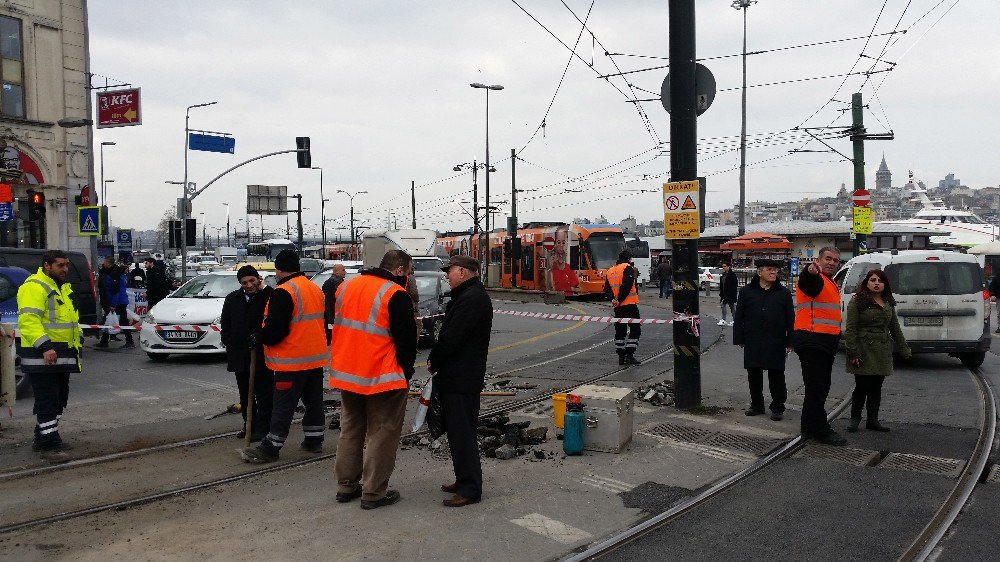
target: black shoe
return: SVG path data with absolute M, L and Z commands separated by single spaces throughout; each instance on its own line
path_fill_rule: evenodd
M 744 411 L 745 416 L 755 416 L 764 414 L 764 410 L 760 410 L 752 408 L 749 408 Z
M 782 421 L 784 416 L 783 417 L 783 412 L 772 412 L 770 415 L 770 419 L 773 421 Z
M 891 429 L 883 425 L 876 419 L 869 419 L 866 424 L 866 428 L 870 430 L 881 432 L 889 432 Z
M 262 464 L 277 461 L 279 457 L 276 455 L 268 455 L 259 447 L 239 449 L 239 454 L 244 461 L 253 464 Z
M 303 441 L 300 446 L 301 450 L 311 453 L 322 453 L 322 448 L 323 444 L 321 441 L 317 442 L 307 442 Z
M 860 418 L 851 418 L 848 423 L 846 427 L 846 431 L 853 433 L 857 432 L 861 422 Z
M 619 354 L 619 365 L 626 365 L 626 361 L 625 356 L 624 354 Z
M 102 341 L 95 345 L 96 348 L 108 348 L 109 346 L 108 342 L 106 341 Z
M 631 352 L 624 357 L 624 363 L 622 364 L 629 365 L 640 365 L 641 361 L 637 360 Z
M 128 342 L 122 347 L 125 349 L 135 349 L 136 346 L 134 342 Z
M 246 433 L 245 430 L 239 430 L 236 435 L 236 438 L 239 439 L 243 439 L 246 437 Z
M 391 505 L 399 501 L 401 497 L 398 491 L 394 490 L 389 490 L 384 497 L 378 500 L 369 501 L 365 500 L 361 500 L 361 508 L 367 510 L 374 509 L 385 506 Z
M 41 458 L 53 464 L 59 464 L 68 462 L 72 459 L 68 453 L 62 450 L 44 450 L 40 452 Z
M 73 446 L 61 440 L 58 444 L 44 447 L 40 445 L 36 440 L 32 444 L 32 451 L 36 452 L 57 451 L 68 451 L 73 450 Z
M 357 498 L 361 497 L 362 493 L 362 489 L 359 487 L 351 492 L 336 492 L 336 501 L 339 503 L 347 503 Z
M 841 446 L 846 444 L 847 440 L 842 436 L 831 429 L 827 434 L 815 436 L 814 439 L 822 444 L 834 446 Z

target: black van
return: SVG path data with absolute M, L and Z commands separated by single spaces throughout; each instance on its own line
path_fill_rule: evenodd
M 72 286 L 75 305 L 80 315 L 80 322 L 84 324 L 98 324 L 97 306 L 94 279 L 90 265 L 87 258 L 82 252 L 66 252 L 70 262 L 68 279 Z M 42 266 L 42 257 L 46 250 L 38 249 L 0 247 L 0 265 L 21 267 L 33 274 Z

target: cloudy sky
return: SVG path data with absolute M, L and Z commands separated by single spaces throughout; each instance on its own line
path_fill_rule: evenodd
M 518 211 L 521 221 L 634 216 L 642 223 L 662 216 L 659 188 L 669 170 L 669 117 L 658 101 L 631 103 L 627 100 L 657 98 L 666 68 L 607 78 L 603 75 L 666 65 L 669 13 L 664 0 L 502 0 L 286 1 L 90 1 L 91 66 L 100 84 L 126 82 L 142 88 L 143 126 L 98 130 L 96 140 L 117 142 L 104 153 L 115 225 L 150 228 L 179 195 L 179 187 L 163 183 L 183 178 L 183 125 L 186 106 L 215 100 L 218 105 L 191 110 L 191 128 L 232 133 L 236 138 L 236 155 L 191 152 L 189 179 L 201 185 L 231 166 L 261 154 L 294 147 L 294 136 L 311 136 L 314 166 L 323 166 L 329 237 L 346 233 L 347 197 L 336 190 L 369 192 L 355 198 L 357 222 L 384 228 L 389 216 L 402 228 L 410 222 L 410 181 L 416 181 L 418 226 L 444 230 L 468 228 L 472 176 L 451 171 L 456 164 L 485 160 L 486 91 L 469 88 L 472 81 L 505 86 L 490 95 L 491 200 L 508 214 L 511 188 L 510 149 L 517 150 Z M 846 125 L 851 119 L 844 103 L 860 88 L 869 107 L 865 117 L 869 132 L 895 131 L 896 141 L 867 143 L 866 169 L 871 184 L 883 151 L 899 186 L 909 170 L 930 184 L 953 172 L 969 186 L 998 185 L 993 135 L 1000 127 L 1000 114 L 995 105 L 1000 79 L 995 39 L 1000 16 L 988 0 L 761 0 L 748 11 L 748 51 L 770 51 L 748 57 L 748 85 L 788 82 L 749 89 L 747 198 L 777 201 L 831 195 L 852 179 L 852 165 L 833 152 L 788 153 L 791 148 L 826 149 L 792 128 Z M 742 16 L 727 0 L 697 0 L 697 52 L 714 74 L 720 90 L 712 107 L 699 118 L 700 173 L 709 176 L 709 210 L 728 208 L 738 201 L 741 59 L 741 50 Z M 209 227 L 225 227 L 227 201 L 232 205 L 231 225 L 245 217 L 247 184 L 285 185 L 305 197 L 307 231 L 319 232 L 320 172 L 296 169 L 294 154 L 254 162 L 223 178 L 194 202 L 195 217 L 204 212 Z M 266 217 L 267 230 L 284 231 L 284 218 Z M 850 155 L 850 141 L 834 140 L 831 146 Z M 845 73 L 888 69 L 892 72 L 842 77 Z M 776 50 L 821 41 L 825 45 Z M 486 189 L 480 173 L 480 199 Z

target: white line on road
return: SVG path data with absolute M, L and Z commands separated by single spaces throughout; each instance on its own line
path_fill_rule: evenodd
M 591 537 L 591 534 L 587 532 L 554 519 L 549 518 L 538 513 L 531 513 L 520 518 L 512 519 L 511 522 L 543 536 L 564 544 L 572 544 Z
M 141 392 L 130 390 L 120 390 L 116 391 L 112 391 L 112 394 L 124 398 L 137 398 L 143 396 Z
M 584 484 L 600 489 L 614 493 L 621 493 L 630 491 L 636 487 L 626 482 L 610 478 L 598 476 L 584 476 L 580 481 Z

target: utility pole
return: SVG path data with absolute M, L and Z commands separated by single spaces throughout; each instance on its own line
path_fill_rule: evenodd
M 746 207 L 746 187 L 745 183 L 746 167 L 746 149 L 747 121 L 746 117 L 747 65 L 747 8 L 757 0 L 734 0 L 731 7 L 743 11 L 743 34 L 742 67 L 741 110 L 740 170 L 739 179 L 740 197 L 738 235 L 743 235 L 746 231 L 745 213 Z
M 416 229 L 416 211 L 415 188 L 415 181 L 411 180 L 411 209 L 412 213 L 411 228 Z
M 473 175 L 473 215 L 474 221 L 473 232 L 477 234 L 480 230 L 479 226 L 478 201 L 478 193 L 477 174 L 478 166 L 476 160 L 474 159 L 472 167 Z
M 511 287 L 517 287 L 520 255 L 520 240 L 517 234 L 518 224 L 516 198 L 517 188 L 516 190 L 515 171 L 517 158 L 515 149 L 511 148 L 511 215 L 508 225 L 508 234 L 511 256 Z
M 859 134 L 852 134 L 854 179 L 854 191 L 865 189 L 864 149 L 865 131 L 863 121 L 863 114 L 862 93 L 853 93 L 851 106 L 852 116 L 852 130 Z M 854 233 L 853 246 L 853 256 L 857 256 L 867 252 L 867 235 L 862 233 Z
M 293 195 L 297 200 L 297 232 L 298 252 L 300 256 L 302 255 L 303 241 L 302 207 L 302 194 Z
M 695 76 L 696 68 L 695 3 L 690 0 L 669 0 L 669 56 L 670 78 L 669 91 L 670 101 L 670 181 L 697 181 L 697 106 Z M 691 409 L 701 404 L 700 355 L 700 337 L 694 320 L 675 320 L 673 326 L 675 402 L 679 409 Z M 699 319 L 698 281 L 698 239 L 672 239 L 673 284 L 673 313 Z

